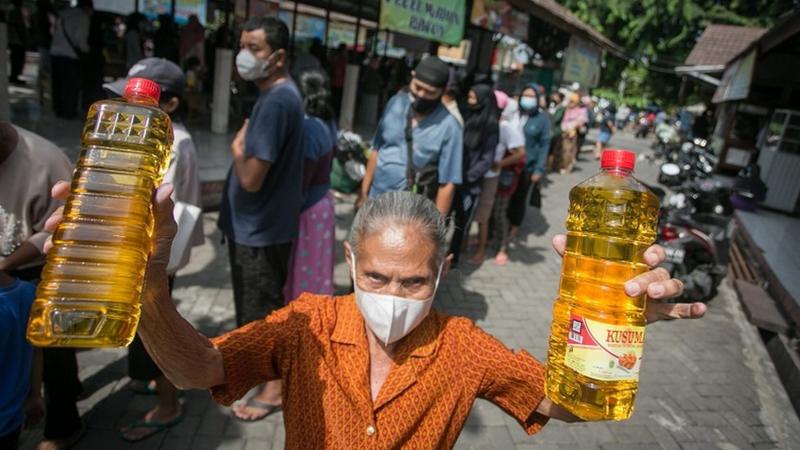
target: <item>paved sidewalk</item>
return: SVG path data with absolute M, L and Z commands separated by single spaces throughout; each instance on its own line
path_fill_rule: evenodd
M 800 448 L 800 425 L 755 329 L 748 324 L 728 283 L 710 304 L 708 316 L 700 321 L 657 324 L 649 328 L 640 392 L 634 416 L 624 423 L 550 424 L 537 436 L 527 437 L 520 426 L 494 406 L 479 400 L 456 447 L 462 449 L 679 449 L 747 449 Z M 550 248 L 550 236 L 563 230 L 569 188 L 595 171 L 598 165 L 585 154 L 577 172 L 568 176 L 551 176 L 543 197 L 543 213 L 530 209 L 524 228 L 524 236 L 511 254 L 511 263 L 501 269 L 490 260 L 478 268 L 464 268 L 451 273 L 437 296 L 436 306 L 451 314 L 466 315 L 513 348 L 524 348 L 540 359 L 545 357 L 553 302 L 561 263 Z M 125 349 L 82 351 L 79 356 L 84 393 L 80 406 L 90 430 L 77 449 L 282 449 L 284 438 L 281 414 L 249 425 L 231 419 L 228 410 L 213 403 L 206 392 L 189 391 L 184 398 L 187 417 L 173 429 L 133 446 L 118 439 L 117 428 L 135 419 L 154 404 L 154 398 L 132 395 L 127 386 Z M 194 254 L 192 263 L 178 277 L 174 294 L 181 313 L 209 336 L 234 327 L 232 294 L 226 253 L 215 225 L 216 214 L 205 215 L 206 244 Z M 337 241 L 343 240 L 352 215 L 352 205 L 337 202 Z M 337 248 L 336 284 L 343 289 L 349 284 L 347 269 L 341 261 L 341 248 Z M 612 144 L 644 150 L 644 143 L 625 136 L 615 136 Z M 655 180 L 655 168 L 642 161 L 637 171 L 645 181 Z M 22 449 L 31 449 L 39 437 L 40 430 L 25 434 Z

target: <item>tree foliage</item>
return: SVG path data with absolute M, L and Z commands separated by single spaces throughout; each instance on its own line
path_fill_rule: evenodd
M 670 73 L 670 69 L 683 62 L 708 24 L 726 24 L 766 28 L 772 25 L 778 16 L 798 6 L 799 0 L 564 0 L 558 0 L 582 20 L 624 48 L 629 58 L 609 57 L 600 84 L 614 89 L 621 78 L 626 77 L 627 91 L 634 95 L 647 97 L 665 104 L 673 104 L 677 99 L 680 82 L 678 77 Z

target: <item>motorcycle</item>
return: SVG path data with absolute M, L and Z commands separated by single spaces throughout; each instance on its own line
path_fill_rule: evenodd
M 646 138 L 650 131 L 651 125 L 649 121 L 643 116 L 638 119 L 637 128 L 635 134 L 635 138 Z
M 331 188 L 337 192 L 346 193 L 351 193 L 356 192 L 366 172 L 367 157 L 366 153 L 368 149 L 367 145 L 358 134 L 345 131 L 339 131 L 337 138 L 337 143 L 335 157 L 332 164 L 331 179 Z
M 733 229 L 731 219 L 733 208 L 729 200 L 731 189 L 719 182 L 708 180 L 697 180 L 680 186 L 664 200 L 659 219 L 657 242 L 665 249 L 666 259 L 662 266 L 669 271 L 672 276 L 682 281 L 684 285 L 684 293 L 680 300 L 697 301 L 708 301 L 716 295 L 718 286 L 727 272 L 730 240 Z
M 699 178 L 708 178 L 713 172 L 718 162 L 718 158 L 712 153 L 705 148 L 705 140 L 700 139 L 696 139 L 691 142 L 684 142 L 679 148 L 668 151 L 662 156 L 663 162 L 660 169 L 658 181 L 665 186 L 677 186 L 687 181 Z
M 656 140 L 653 145 L 656 157 L 663 157 L 667 154 L 676 150 L 681 142 L 679 132 L 677 126 L 664 122 L 656 126 L 655 131 Z

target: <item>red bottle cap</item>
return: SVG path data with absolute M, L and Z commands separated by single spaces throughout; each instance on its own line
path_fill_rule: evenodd
M 145 97 L 153 99 L 157 104 L 160 98 L 160 94 L 161 90 L 159 84 L 153 81 L 145 78 L 132 78 L 127 81 L 125 88 L 125 98 L 138 97 Z
M 614 149 L 608 149 L 603 151 L 601 158 L 601 168 L 606 169 L 621 168 L 626 170 L 633 171 L 635 166 L 636 158 L 636 154 L 633 152 L 628 150 Z

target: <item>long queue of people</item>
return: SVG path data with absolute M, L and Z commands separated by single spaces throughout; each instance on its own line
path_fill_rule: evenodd
M 426 57 L 414 68 L 410 83 L 389 100 L 376 130 L 357 206 L 386 192 L 407 190 L 429 197 L 442 215 L 452 216 L 454 230 L 449 252 L 457 264 L 473 221 L 478 224 L 477 248 L 468 261 L 477 265 L 485 260 L 490 234 L 497 240 L 496 264 L 507 265 L 509 243 L 518 235 L 528 204 L 535 204 L 540 183 L 547 172 L 570 172 L 590 118 L 577 93 L 553 93 L 550 111 L 542 87 L 532 83 L 518 93 L 503 93 L 482 82 L 463 89 L 455 88 L 451 67 L 436 57 Z M 224 189 L 218 224 L 227 242 L 237 327 L 260 319 L 306 292 L 333 295 L 335 216 L 330 189 L 331 162 L 335 150 L 334 97 L 326 76 L 318 70 L 305 71 L 292 80 L 288 59 L 289 33 L 286 24 L 275 18 L 253 18 L 244 25 L 235 67 L 242 78 L 255 84 L 260 93 L 250 116 L 235 135 L 230 149 L 233 161 Z M 34 351 L 24 341 L 25 324 L 34 292 L 28 283 L 37 281 L 42 269 L 46 218 L 61 205 L 49 197 L 50 186 L 69 177 L 70 167 L 59 148 L 9 123 L 1 123 L 0 170 L 4 184 L 23 174 L 38 174 L 37 182 L 23 181 L 0 194 L 0 222 L 14 226 L 0 227 L 0 294 L 15 308 L 0 311 L 14 325 L 5 343 L 21 350 L 2 366 L 18 368 L 0 375 L 0 417 L 0 440 L 13 449 L 27 416 L 28 426 L 44 414 L 45 428 L 40 450 L 70 448 L 86 431 L 74 405 L 81 390 L 74 349 Z M 200 206 L 197 158 L 191 135 L 183 126 L 185 77 L 179 66 L 163 58 L 146 58 L 133 64 L 129 76 L 152 78 L 162 87 L 161 107 L 173 117 L 175 141 L 166 180 L 174 185 L 169 194 L 177 201 Z M 176 387 L 166 378 L 138 339 L 129 349 L 130 388 L 138 393 L 158 395 L 158 404 L 139 419 L 120 428 L 120 438 L 137 442 L 178 424 L 184 416 Z M 232 416 L 243 421 L 258 421 L 281 409 L 281 382 L 272 380 L 232 408 Z M 192 247 L 203 243 L 200 222 L 177 223 L 179 227 L 190 227 L 193 238 L 170 275 L 170 289 L 175 271 L 188 262 Z M 104 86 L 109 93 L 120 95 L 121 82 Z M 15 384 L 33 374 L 30 384 Z

